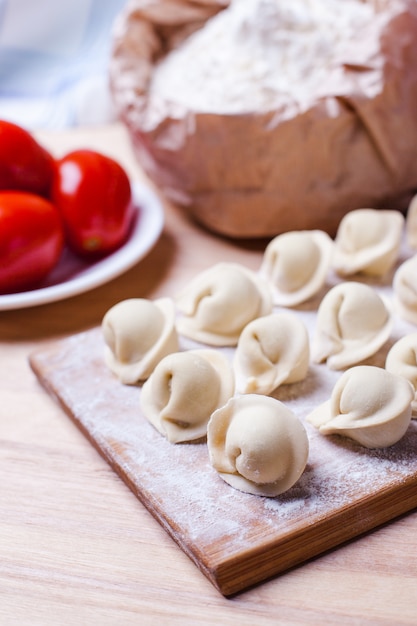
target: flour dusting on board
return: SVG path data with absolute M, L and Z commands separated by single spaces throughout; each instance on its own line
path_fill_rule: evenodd
M 167 518 L 199 546 L 224 538 L 225 546 L 229 543 L 231 551 L 253 545 L 252 525 L 262 519 L 263 533 L 274 534 L 278 526 L 302 523 L 307 513 L 314 520 L 325 516 L 336 507 L 348 505 L 355 497 L 370 494 L 391 482 L 393 475 L 398 482 L 417 471 L 417 426 L 413 421 L 406 436 L 392 448 L 378 451 L 367 450 L 352 442 L 337 437 L 325 438 L 306 423 L 310 444 L 309 462 L 303 476 L 293 488 L 281 496 L 271 499 L 240 493 L 223 482 L 209 464 L 206 443 L 172 445 L 156 431 L 140 413 L 139 404 L 140 387 L 121 385 L 102 362 L 103 341 L 99 330 L 68 339 L 56 362 L 49 358 L 49 377 L 60 396 L 98 445 L 113 457 L 113 461 L 147 496 L 157 508 L 163 508 Z M 319 403 L 327 399 L 340 373 L 330 371 L 323 365 L 312 365 L 307 379 L 276 391 L 274 396 L 287 404 L 301 420 Z M 190 341 L 183 341 L 183 349 L 195 346 Z M 87 367 L 92 374 L 86 378 Z
M 350 507 L 355 513 L 355 534 L 373 527 L 367 503 L 387 492 L 412 481 L 417 486 L 417 421 L 412 422 L 405 436 L 392 448 L 369 450 L 341 436 L 323 437 L 304 419 L 319 404 L 327 400 L 341 372 L 332 371 L 324 364 L 311 364 L 305 381 L 279 387 L 273 395 L 286 404 L 305 424 L 310 444 L 308 464 L 301 478 L 289 491 L 275 498 L 260 497 L 239 492 L 225 483 L 210 465 L 206 443 L 171 444 L 141 415 L 139 402 L 141 387 L 122 385 L 106 366 L 103 359 L 104 342 L 100 328 L 61 341 L 31 358 L 32 367 L 49 391 L 60 400 L 76 423 L 80 426 L 115 469 L 183 549 L 200 567 L 209 569 L 220 553 L 223 563 L 248 551 L 279 544 L 290 533 L 302 532 Z M 391 342 L 365 363 L 383 366 L 388 349 L 401 335 L 416 331 L 414 327 L 395 316 Z M 295 313 L 303 320 L 311 337 L 314 331 L 315 317 L 320 296 L 296 309 Z M 381 294 L 390 298 L 390 277 L 385 281 L 375 281 L 374 286 Z M 181 350 L 193 348 L 199 344 L 181 338 Z M 226 348 L 224 353 L 232 360 L 234 349 Z M 326 290 L 338 279 L 330 276 Z

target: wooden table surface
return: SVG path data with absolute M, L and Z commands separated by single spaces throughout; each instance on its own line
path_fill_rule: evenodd
M 161 237 L 147 257 L 122 276 L 90 292 L 52 304 L 20 310 L 0 312 L 0 369 L 1 373 L 0 438 L 0 625 L 38 626 L 61 625 L 192 625 L 341 624 L 398 626 L 417 623 L 417 512 L 411 513 L 371 533 L 231 599 L 224 599 L 156 522 L 38 383 L 28 364 L 28 354 L 58 338 L 97 326 L 110 306 L 127 297 L 156 297 L 173 294 L 197 272 L 219 261 L 237 261 L 257 269 L 265 242 L 239 243 L 220 239 L 189 222 L 183 213 L 164 202 L 167 220 Z M 39 139 L 57 155 L 76 147 L 93 147 L 116 157 L 136 180 L 144 177 L 134 158 L 125 131 L 119 124 L 109 127 L 39 134 Z

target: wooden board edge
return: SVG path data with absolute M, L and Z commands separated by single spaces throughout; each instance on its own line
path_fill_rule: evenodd
M 180 534 L 175 530 L 174 525 L 170 525 L 167 521 L 160 513 L 157 507 L 152 506 L 152 501 L 144 498 L 141 492 L 137 488 L 129 473 L 116 463 L 106 443 L 95 439 L 60 396 L 47 378 L 43 375 L 42 368 L 43 359 L 55 352 L 54 348 L 49 352 L 41 351 L 30 354 L 28 360 L 30 366 L 38 381 L 49 395 L 64 412 L 85 437 L 102 458 L 106 461 L 113 471 L 119 476 L 140 502 L 180 548 L 190 559 L 194 564 L 210 581 L 220 593 L 223 593 L 217 582 L 216 570 L 216 566 L 205 565 L 203 556 L 197 549 L 194 551 L 182 540 Z
M 349 541 L 356 539 L 388 522 L 405 514 L 417 507 L 417 489 L 415 477 L 406 480 L 399 486 L 386 489 L 380 501 L 373 502 L 371 496 L 361 504 L 361 511 L 357 511 L 357 505 L 346 506 L 344 510 L 315 523 L 306 529 L 290 533 L 276 542 L 266 543 L 251 551 L 246 551 L 240 555 L 224 561 L 217 567 L 213 568 L 211 572 L 213 583 L 224 596 L 232 596 L 269 579 L 273 578 L 305 562 L 334 549 Z M 253 571 L 258 572 L 255 578 Z
M 41 351 L 29 355 L 29 365 L 40 383 L 96 450 L 134 494 L 141 503 L 187 556 L 223 596 L 228 597 L 237 594 L 335 548 L 348 541 L 356 538 L 417 507 L 417 491 L 416 478 L 405 479 L 401 484 L 385 490 L 382 501 L 373 502 L 371 497 L 364 501 L 358 512 L 357 505 L 347 506 L 336 514 L 297 532 L 292 532 L 276 541 L 270 541 L 218 563 L 215 556 L 208 558 L 182 540 L 181 533 L 162 516 L 151 500 L 145 499 L 127 471 L 116 463 L 105 441 L 96 440 L 66 404 L 42 371 L 42 363 L 58 348 L 56 343 L 50 351 Z

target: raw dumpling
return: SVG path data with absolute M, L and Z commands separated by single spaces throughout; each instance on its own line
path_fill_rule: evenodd
M 230 263 L 219 263 L 197 276 L 178 297 L 177 306 L 184 315 L 177 320 L 177 328 L 179 333 L 196 341 L 216 346 L 236 346 L 240 334 L 244 327 L 255 318 L 268 314 L 272 311 L 272 300 L 269 288 L 255 273 L 238 264 Z
M 373 366 L 356 366 L 346 371 L 337 382 L 332 392 L 330 400 L 321 405 L 306 418 L 313 425 L 324 435 L 339 434 L 350 438 L 368 448 L 383 448 L 395 444 L 405 434 L 411 419 L 411 404 L 414 394 L 412 386 L 408 381 L 381 368 Z
M 281 384 L 298 382 L 306 377 L 309 365 L 309 358 L 310 354 L 308 333 L 302 321 L 291 313 L 273 313 L 252 321 L 245 327 L 240 336 L 235 354 L 234 361 L 237 383 L 237 390 L 242 393 L 248 393 L 269 394 Z
M 394 300 L 396 309 L 399 315 L 406 320 L 417 325 L 417 255 L 414 255 L 413 257 L 404 262 L 397 270 L 394 276 L 393 283 Z
M 318 309 L 315 332 L 312 343 L 312 360 L 318 363 L 326 361 L 329 368 L 335 370 L 344 369 L 360 362 L 376 353 L 389 338 L 392 326 L 392 317 L 383 300 L 375 290 L 367 285 L 355 282 L 346 282 L 335 286 L 324 297 Z
M 392 268 L 398 257 L 404 223 L 404 216 L 398 211 L 392 210 L 358 209 L 349 212 L 342 218 L 336 235 L 333 262 L 333 266 L 336 272 L 343 276 L 347 276 L 359 273 L 371 276 L 383 276 Z
M 411 333 L 403 337 L 394 344 L 387 355 L 385 366 L 386 370 L 394 374 L 401 376 L 410 382 L 414 389 L 414 398 L 412 402 L 412 409 L 414 416 L 417 416 L 417 333 Z
M 166 356 L 157 366 L 143 386 L 140 401 L 142 410 L 145 416 L 154 427 L 172 443 L 194 441 L 206 436 L 207 424 L 212 412 L 227 402 L 234 392 L 234 373 L 228 360 L 223 354 L 211 349 L 202 349 L 176 353 Z
M 410 203 L 407 211 L 406 224 L 406 235 L 408 244 L 412 249 L 417 249 L 417 193 L 412 199 Z
M 236 489 L 252 494 L 266 496 L 275 496 L 284 492 L 294 485 L 304 471 L 307 462 L 309 449 L 308 438 L 304 427 L 298 418 L 281 402 L 268 396 L 253 394 L 232 397 L 227 404 L 213 413 L 208 424 L 207 440 L 210 462 L 222 479 Z
M 293 231 L 284 233 L 275 237 L 266 247 L 261 267 L 260 274 L 266 278 L 272 289 L 274 304 L 280 306 L 295 306 L 304 302 L 316 294 L 324 285 L 330 264 L 333 247 L 333 242 L 328 234 L 319 230 Z
M 175 304 L 170 298 L 162 298 L 154 301 L 138 298 L 132 298 L 120 302 L 113 306 L 105 315 L 102 322 L 102 331 L 106 345 L 104 356 L 105 362 L 124 384 L 134 384 L 148 377 L 156 365 L 165 355 L 178 350 L 178 338 L 175 326 Z

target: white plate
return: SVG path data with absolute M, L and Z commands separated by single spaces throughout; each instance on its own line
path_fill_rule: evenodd
M 33 290 L 0 296 L 0 310 L 6 310 L 17 309 L 40 305 L 67 298 L 88 291 L 113 279 L 132 267 L 148 253 L 160 236 L 164 222 L 164 214 L 162 205 L 156 194 L 148 187 L 140 183 L 133 183 L 132 187 L 137 216 L 130 238 L 122 247 L 106 257 L 93 263 L 84 261 L 77 258 L 65 249 L 57 266 L 50 274 L 41 287 Z

